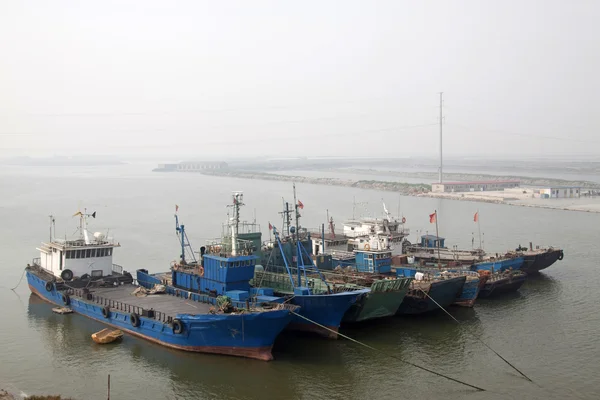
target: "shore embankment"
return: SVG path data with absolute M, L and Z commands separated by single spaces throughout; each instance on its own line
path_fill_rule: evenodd
M 394 192 L 402 195 L 435 198 L 442 198 L 450 200 L 480 202 L 518 206 L 575 211 L 600 213 L 600 197 L 589 197 L 558 199 L 548 199 L 534 198 L 531 189 L 522 188 L 495 192 L 431 193 L 431 186 L 426 184 L 384 181 L 376 180 L 358 180 L 334 178 L 324 178 L 276 174 L 257 171 L 231 170 L 207 170 L 200 172 L 206 175 L 259 180 L 280 181 L 321 185 L 351 187 Z M 592 182 L 582 181 L 570 181 L 557 179 L 513 177 L 522 181 L 522 185 L 541 186 L 550 185 L 574 186 L 592 188 L 600 186 Z M 449 174 L 448 179 L 465 180 L 502 180 L 512 178 L 487 175 L 465 174 Z M 430 173 L 412 173 L 411 177 L 426 176 Z M 364 174 L 364 170 L 356 170 Z M 347 175 L 349 170 L 344 170 Z

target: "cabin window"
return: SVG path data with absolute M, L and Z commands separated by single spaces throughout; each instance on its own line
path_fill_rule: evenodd
M 66 256 L 65 254 L 66 259 L 70 259 L 71 257 L 71 251 L 66 251 Z
M 226 266 L 224 261 L 221 261 L 220 264 L 220 268 L 225 268 Z
M 91 252 L 91 256 L 92 258 L 96 257 L 96 249 L 92 249 Z
M 91 249 L 87 249 L 86 252 L 86 256 L 84 257 L 89 258 L 91 257 Z
M 112 254 L 112 248 L 108 248 L 107 251 L 107 256 L 111 256 Z
M 103 275 L 103 274 L 102 270 L 92 270 L 91 272 L 91 276 L 94 277 L 102 277 Z
M 75 258 L 82 258 L 81 255 L 81 250 L 76 250 L 76 253 Z

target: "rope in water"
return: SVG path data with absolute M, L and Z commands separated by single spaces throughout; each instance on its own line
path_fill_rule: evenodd
M 481 388 L 448 376 L 424 367 L 404 360 L 391 354 L 387 353 L 383 351 L 361 342 L 348 336 L 331 329 L 295 312 L 290 311 L 293 315 L 297 316 L 326 330 L 336 334 L 344 338 L 364 347 L 377 352 L 381 353 L 397 360 L 404 363 L 415 367 L 425 371 L 444 378 L 463 385 L 470 387 L 479 391 L 486 391 L 486 389 Z
M 534 382 L 530 378 L 512 364 L 493 349 L 478 336 L 473 336 L 478 340 L 494 353 L 507 364 L 511 367 L 526 379 L 531 382 Z M 422 292 L 430 299 L 451 318 L 457 323 L 460 324 L 460 322 L 445 309 L 436 301 L 424 291 L 420 288 L 418 289 Z
M 26 271 L 26 267 L 23 271 L 23 272 L 19 281 L 16 286 L 10 289 L 10 290 L 14 291 L 21 283 Z

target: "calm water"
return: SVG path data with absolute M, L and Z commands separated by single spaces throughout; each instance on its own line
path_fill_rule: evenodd
M 596 309 L 600 302 L 598 232 L 600 216 L 593 214 L 408 197 L 400 198 L 400 207 L 412 231 L 433 231 L 427 215 L 438 209 L 441 235 L 448 237 L 448 245 L 470 246 L 476 227 L 472 221 L 473 213 L 479 209 L 486 250 L 504 250 L 530 242 L 564 246 L 566 257 L 538 278 L 528 281 L 518 294 L 480 303 L 473 309 L 450 309 L 461 322 L 460 326 L 443 315 L 424 318 L 394 318 L 344 330 L 348 334 L 384 351 L 377 354 L 344 340 L 332 341 L 286 334 L 276 344 L 274 363 L 173 351 L 127 336 L 121 345 L 96 346 L 89 336 L 104 326 L 77 315 L 60 316 L 52 313 L 49 305 L 30 295 L 25 281 L 13 292 L 5 288 L 17 285 L 27 262 L 37 255 L 36 246 L 48 237 L 48 214 L 56 215 L 57 235 L 74 234 L 78 222 L 72 216 L 80 204 L 99 213 L 89 230 L 110 230 L 110 235 L 122 243 L 113 260 L 131 270 L 143 267 L 155 272 L 166 270 L 178 252 L 173 219 L 174 204 L 178 204 L 192 244 L 197 247 L 205 240 L 219 235 L 232 189 L 245 191 L 244 215 L 251 220 L 254 214 L 265 230 L 269 221 L 279 225 L 278 213 L 284 195 L 291 201 L 291 184 L 216 178 L 193 174 L 161 174 L 149 172 L 153 165 L 131 165 L 114 167 L 86 168 L 75 171 L 69 168 L 8 168 L 0 172 L 0 252 L 1 256 L 0 311 L 0 387 L 28 394 L 46 392 L 60 393 L 79 399 L 106 399 L 106 377 L 110 373 L 114 399 L 148 398 L 243 399 L 285 398 L 289 399 L 412 398 L 448 399 L 565 398 L 596 399 L 600 381 L 600 315 Z M 372 215 L 380 214 L 382 197 L 390 210 L 397 211 L 399 198 L 391 193 L 347 188 L 299 185 L 298 197 L 305 204 L 303 226 L 315 227 L 325 220 L 327 209 L 339 223 L 352 215 L 352 200 L 368 202 Z M 479 394 L 385 356 L 386 352 L 489 389 Z M 529 375 L 536 383 L 526 382 L 474 338 L 476 334 Z

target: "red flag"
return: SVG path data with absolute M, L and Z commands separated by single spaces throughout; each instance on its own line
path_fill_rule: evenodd
M 177 213 L 178 211 L 179 206 L 177 205 L 175 207 Z
M 269 226 L 269 230 L 270 232 L 273 228 L 270 222 L 269 223 L 268 228 Z
M 233 200 L 233 204 L 236 205 L 237 203 L 237 201 L 234 195 Z
M 298 201 L 298 205 L 300 209 L 303 209 L 304 205 L 303 204 L 299 199 Z
M 478 213 L 477 211 L 474 215 L 474 222 L 478 222 Z
M 435 223 L 436 221 L 436 212 L 433 212 L 435 213 L 429 215 L 430 221 L 430 223 Z

